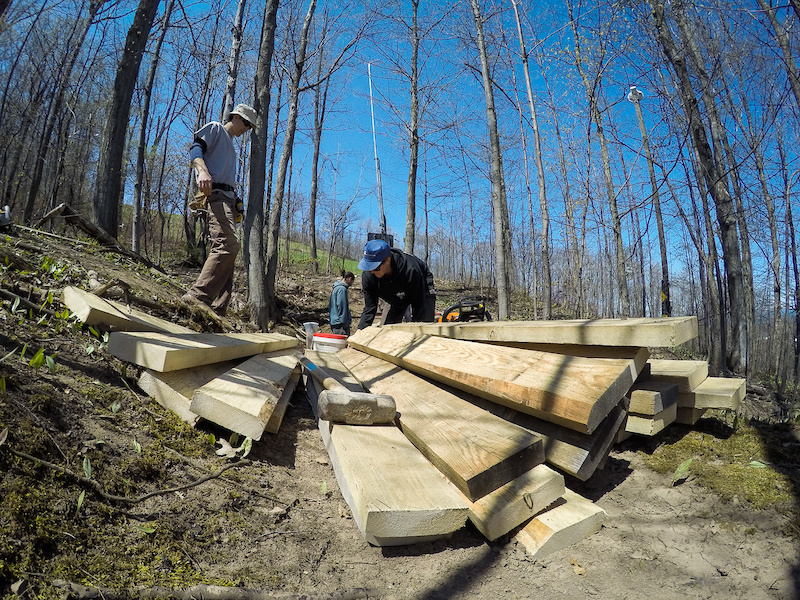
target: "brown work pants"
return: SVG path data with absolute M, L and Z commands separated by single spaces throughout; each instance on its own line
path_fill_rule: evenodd
M 235 260 L 241 246 L 235 227 L 235 200 L 215 190 L 208 200 L 208 229 L 211 245 L 209 254 L 194 286 L 188 292 L 207 305 L 216 313 L 224 316 L 231 298 Z

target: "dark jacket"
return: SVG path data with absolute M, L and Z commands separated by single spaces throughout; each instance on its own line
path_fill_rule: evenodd
M 352 324 L 352 319 L 349 307 L 347 293 L 349 286 L 342 280 L 337 280 L 334 284 L 332 292 L 329 301 L 330 322 L 331 326 L 341 326 L 348 327 Z
M 365 304 L 358 327 L 358 330 L 372 325 L 377 311 L 379 297 L 390 304 L 386 324 L 400 323 L 407 308 L 411 307 L 411 321 L 420 322 L 432 322 L 435 315 L 435 292 L 433 275 L 424 261 L 414 256 L 393 248 L 391 252 L 391 274 L 380 278 L 367 271 L 362 273 L 362 286 Z

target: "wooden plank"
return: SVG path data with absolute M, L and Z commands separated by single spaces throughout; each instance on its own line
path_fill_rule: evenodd
M 562 497 L 565 491 L 564 476 L 545 465 L 539 465 L 531 470 L 491 493 L 473 502 L 463 496 L 469 508 L 469 518 L 480 532 L 490 541 L 494 540 L 507 533 Z
M 233 360 L 194 368 L 162 373 L 148 369 L 143 371 L 138 381 L 139 387 L 146 393 L 157 401 L 163 407 L 174 412 L 183 420 L 194 425 L 200 417 L 191 411 L 191 399 L 195 390 L 205 384 L 238 365 L 242 360 Z
M 299 361 L 299 355 L 290 349 L 254 356 L 238 366 L 195 390 L 190 408 L 192 412 L 235 433 L 259 440 Z
M 746 380 L 738 378 L 708 377 L 690 392 L 678 394 L 678 406 L 682 408 L 711 408 L 737 410 L 745 396 L 746 390 Z
M 577 478 L 584 481 L 593 475 L 604 463 L 628 414 L 628 398 L 623 398 L 591 435 L 583 434 L 562 426 L 539 419 L 530 415 L 509 409 L 474 396 L 469 396 L 462 392 L 461 396 L 473 403 L 492 412 L 504 419 L 519 425 L 543 438 L 546 461 L 549 465 Z
M 210 333 L 170 334 L 154 332 L 111 332 L 107 350 L 115 357 L 159 372 L 172 371 L 252 356 L 257 354 L 295 347 L 299 344 L 297 338 L 277 333 L 257 333 L 218 334 Z
M 640 377 L 647 368 L 650 352 L 648 348 L 641 347 L 593 346 L 570 344 L 529 343 L 523 342 L 499 342 L 489 341 L 484 343 L 560 355 L 587 358 L 626 359 L 631 360 L 630 367 L 631 377 L 635 380 Z
M 702 409 L 677 407 L 676 421 L 674 422 L 686 425 L 694 425 L 706 413 L 708 409 Z
M 398 421 L 403 432 L 426 457 L 464 494 L 472 501 L 501 487 L 544 461 L 544 450 L 541 437 L 506 421 L 411 373 L 388 362 L 352 349 L 348 348 L 337 352 L 337 356 L 353 375 L 373 393 L 385 393 L 393 396 L 399 413 Z
M 652 416 L 646 416 L 629 413 L 627 419 L 625 430 L 632 433 L 649 436 L 653 436 L 660 432 L 668 425 L 675 421 L 677 413 L 677 403 L 674 403 L 669 406 L 657 414 Z
M 62 300 L 69 310 L 82 322 L 87 325 L 101 325 L 113 330 L 124 331 L 157 331 L 171 333 L 196 333 L 191 329 L 153 316 L 124 304 L 102 298 L 94 294 L 73 286 L 66 286 L 62 293 Z
M 302 369 L 298 364 L 292 372 L 281 396 L 274 407 L 271 415 L 265 426 L 264 431 L 274 434 L 278 432 L 281 425 L 290 401 L 293 394 L 296 389 L 302 374 Z
M 407 369 L 519 411 L 586 433 L 591 433 L 627 393 L 634 381 L 635 359 L 612 359 L 575 357 L 416 334 L 389 328 L 370 327 L 357 332 L 348 339 L 349 346 L 394 363 Z
M 320 420 L 318 426 L 342 494 L 350 509 L 358 529 L 369 543 L 378 546 L 395 546 L 435 540 L 450 534 L 463 526 L 468 516 L 468 507 L 456 489 L 411 443 L 395 425 L 364 426 L 335 424 Z M 304 378 L 310 404 L 316 413 L 318 390 L 312 376 Z
M 674 347 L 696 338 L 698 334 L 697 319 L 693 315 L 684 317 L 574 320 L 518 321 L 433 324 L 405 323 L 387 326 L 391 329 L 463 340 L 480 341 L 528 342 L 555 344 L 648 347 Z
M 566 490 L 562 501 L 542 512 L 534 518 L 513 537 L 526 548 L 527 553 L 535 559 L 541 559 L 553 553 L 574 545 L 583 539 L 600 530 L 607 514 L 603 509 L 571 490 Z
M 648 363 L 650 370 L 649 378 L 652 380 L 664 381 L 677 384 L 679 387 L 679 392 L 690 392 L 708 377 L 708 365 L 707 361 L 685 360 L 655 359 L 649 359 Z
M 650 416 L 658 414 L 666 408 L 676 403 L 678 398 L 678 385 L 674 383 L 647 379 L 648 380 L 638 381 L 634 384 L 629 393 L 630 403 L 629 412 L 641 415 Z

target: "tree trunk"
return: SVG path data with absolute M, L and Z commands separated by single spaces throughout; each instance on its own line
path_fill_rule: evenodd
M 265 263 L 264 258 L 264 193 L 267 170 L 266 165 L 268 112 L 270 104 L 270 77 L 275 36 L 278 0 L 267 0 L 264 11 L 260 45 L 254 81 L 254 108 L 258 115 L 251 132 L 251 148 L 248 187 L 249 194 L 244 223 L 244 246 L 247 256 L 245 262 L 247 269 L 248 293 L 248 303 L 251 320 L 264 331 L 268 331 L 270 313 L 266 291 Z
M 314 131 L 310 198 L 309 199 L 309 211 L 308 228 L 310 255 L 312 270 L 316 275 L 319 271 L 319 267 L 317 251 L 316 217 L 319 183 L 319 168 L 321 141 L 327 105 L 327 98 L 330 79 L 326 79 L 324 84 L 316 86 L 314 104 Z M 326 30 L 324 26 L 322 38 L 318 52 L 319 56 L 317 74 L 317 80 L 322 77 L 323 70 L 324 44 Z
M 410 78 L 411 92 L 411 101 L 409 127 L 409 148 L 410 152 L 407 188 L 407 201 L 406 224 L 404 246 L 406 252 L 413 254 L 415 246 L 416 208 L 416 186 L 419 150 L 419 110 L 418 87 L 418 53 L 420 40 L 417 19 L 419 0 L 411 0 L 412 8 L 411 47 L 411 74 Z
M 618 209 L 611 170 L 609 153 L 598 101 L 598 89 L 591 84 L 584 68 L 581 56 L 580 36 L 577 27 L 577 22 L 573 19 L 572 3 L 568 1 L 567 5 L 570 22 L 573 33 L 575 49 L 575 64 L 582 79 L 589 103 L 590 113 L 595 126 L 600 146 L 604 179 L 608 203 L 610 208 L 615 252 L 615 268 L 617 284 L 622 316 L 630 316 L 630 303 L 626 267 L 626 262 L 621 222 Z M 599 83 L 599 77 L 595 80 Z
M 659 42 L 675 74 L 678 91 L 689 126 L 691 136 L 698 156 L 699 164 L 708 192 L 715 203 L 725 266 L 731 318 L 731 332 L 730 345 L 726 351 L 728 367 L 736 373 L 747 373 L 747 320 L 743 273 L 736 216 L 725 173 L 719 171 L 702 119 L 685 60 L 679 53 L 665 19 L 663 4 L 657 0 L 649 0 L 652 7 Z M 673 5 L 682 32 L 688 36 L 690 32 L 682 12 L 682 2 L 677 1 Z M 699 86 L 707 90 L 711 83 L 700 74 Z
M 661 316 L 666 317 L 672 316 L 667 249 L 658 186 L 655 173 L 654 163 L 650 147 L 648 134 L 646 128 L 640 103 L 644 94 L 632 87 L 627 97 L 634 105 L 642 138 L 642 142 L 648 167 L 654 210 L 656 219 L 661 261 Z
M 134 198 L 132 228 L 132 251 L 140 253 L 140 221 L 142 205 L 142 194 L 145 166 L 145 155 L 147 143 L 147 129 L 149 118 L 152 90 L 160 57 L 160 50 L 169 27 L 169 22 L 174 4 L 174 0 L 167 0 L 164 14 L 162 30 L 153 50 L 153 55 L 143 89 L 144 94 L 136 164 L 136 177 L 134 185 Z
M 37 198 L 43 178 L 44 167 L 48 158 L 48 151 L 52 143 L 52 138 L 70 82 L 74 67 L 92 23 L 103 2 L 97 0 L 90 3 L 89 13 L 79 30 L 79 20 L 76 20 L 75 27 L 70 34 L 70 39 L 75 35 L 77 39 L 68 44 L 72 54 L 65 57 L 65 63 L 62 67 L 59 76 L 55 96 L 49 108 L 47 119 L 39 141 L 37 153 L 27 198 L 23 213 L 23 222 L 27 224 L 32 223 Z
M 114 238 L 118 236 L 120 204 L 123 188 L 123 159 L 127 136 L 132 94 L 135 87 L 142 58 L 148 38 L 159 4 L 159 0 L 141 0 L 127 35 L 125 46 L 118 66 L 98 160 L 97 187 L 94 198 L 95 220 L 98 226 Z
M 541 242 L 540 247 L 542 274 L 541 284 L 542 288 L 543 319 L 550 319 L 552 304 L 552 281 L 549 246 L 549 215 L 542 150 L 541 136 L 534 100 L 528 62 L 528 54 L 523 36 L 518 7 L 519 0 L 511 0 L 514 11 L 519 40 L 528 101 L 531 115 L 531 125 L 534 135 L 534 151 L 538 180 L 538 194 L 541 217 Z
M 267 238 L 266 291 L 267 308 L 271 319 L 277 315 L 277 301 L 275 289 L 278 263 L 278 242 L 280 230 L 280 221 L 289 161 L 292 155 L 297 122 L 300 88 L 300 81 L 305 65 L 308 31 L 310 27 L 316 6 L 316 0 L 310 0 L 309 7 L 303 25 L 296 56 L 294 60 L 295 68 L 290 86 L 290 95 L 289 108 L 282 152 L 279 162 L 273 198 L 271 202 Z
M 246 0 L 238 0 L 236 16 L 232 30 L 231 46 L 228 63 L 228 71 L 224 96 L 222 115 L 221 122 L 226 122 L 228 115 L 235 105 L 235 97 L 239 66 L 243 33 L 243 24 Z
M 498 320 L 507 320 L 510 306 L 509 291 L 509 277 L 510 257 L 507 252 L 510 245 L 510 232 L 508 228 L 508 218 L 505 187 L 500 143 L 491 77 L 489 71 L 489 63 L 484 40 L 482 18 L 477 0 L 470 0 L 475 24 L 486 106 L 491 151 L 492 181 L 492 199 L 494 226 L 495 270 L 498 299 Z

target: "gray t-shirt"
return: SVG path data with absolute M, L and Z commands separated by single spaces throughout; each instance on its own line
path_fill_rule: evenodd
M 221 123 L 214 121 L 205 125 L 195 133 L 193 146 L 198 143 L 203 151 L 203 158 L 214 183 L 230 185 L 235 188 L 236 184 L 237 155 L 232 138 Z M 223 192 L 232 197 L 234 192 Z

